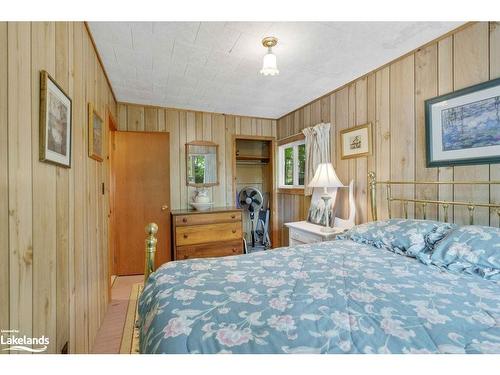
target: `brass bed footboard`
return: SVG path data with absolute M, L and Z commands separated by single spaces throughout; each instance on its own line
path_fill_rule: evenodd
M 150 223 L 146 226 L 145 230 L 148 235 L 145 241 L 145 260 L 144 279 L 144 283 L 146 282 L 150 274 L 155 271 L 155 256 L 157 241 L 156 234 L 158 231 L 158 227 L 156 223 Z
M 389 218 L 392 218 L 391 205 L 392 202 L 401 202 L 403 207 L 404 217 L 408 218 L 408 203 L 420 204 L 422 207 L 422 220 L 427 218 L 426 208 L 430 204 L 436 204 L 439 210 L 440 205 L 443 209 L 444 217 L 444 221 L 448 222 L 449 217 L 448 212 L 450 206 L 463 206 L 467 207 L 469 214 L 469 224 L 474 225 L 474 211 L 476 207 L 482 207 L 489 208 L 490 212 L 494 211 L 498 215 L 500 228 L 500 203 L 479 203 L 458 201 L 438 200 L 424 199 L 402 198 L 393 197 L 392 192 L 392 185 L 486 185 L 490 186 L 495 185 L 500 185 L 500 181 L 393 181 L 389 180 L 385 181 L 377 181 L 375 172 L 368 172 L 369 187 L 369 191 L 371 210 L 373 220 L 378 220 L 377 205 L 377 185 L 386 185 L 386 195 L 388 214 Z

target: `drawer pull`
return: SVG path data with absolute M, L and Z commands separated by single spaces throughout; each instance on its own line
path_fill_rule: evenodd
M 186 239 L 189 237 L 187 236 L 189 235 L 185 234 L 182 236 Z
M 235 234 L 236 232 L 235 228 L 234 230 L 233 228 L 232 233 Z
M 230 216 L 232 217 L 230 218 L 235 219 L 236 216 L 234 214 Z
M 187 221 L 187 218 L 183 218 L 182 221 L 185 223 L 187 223 L 188 219 Z

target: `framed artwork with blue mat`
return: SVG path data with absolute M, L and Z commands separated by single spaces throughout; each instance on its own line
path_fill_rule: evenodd
M 425 110 L 427 163 L 427 167 L 499 163 L 500 159 L 500 79 L 496 79 L 433 98 L 425 101 Z

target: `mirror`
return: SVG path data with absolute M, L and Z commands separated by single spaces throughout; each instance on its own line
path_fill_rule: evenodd
M 189 186 L 204 187 L 218 185 L 218 145 L 208 141 L 194 141 L 186 144 L 186 184 Z

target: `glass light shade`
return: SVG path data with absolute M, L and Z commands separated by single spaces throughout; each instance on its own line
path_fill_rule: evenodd
M 344 186 L 338 177 L 331 163 L 320 163 L 317 168 L 314 176 L 308 186 L 311 187 L 321 187 L 325 188 L 330 187 L 342 187 Z
M 260 73 L 267 76 L 268 75 L 274 76 L 279 74 L 279 71 L 277 67 L 277 61 L 276 56 L 271 52 L 273 51 L 270 51 L 264 56 L 263 61 L 263 66 L 261 70 L 260 69 Z

